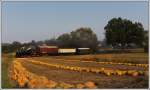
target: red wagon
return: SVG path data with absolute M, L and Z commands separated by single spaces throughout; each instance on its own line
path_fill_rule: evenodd
M 39 47 L 38 51 L 40 55 L 48 54 L 49 55 L 57 55 L 58 53 L 58 47 L 56 46 L 39 46 L 38 49 Z

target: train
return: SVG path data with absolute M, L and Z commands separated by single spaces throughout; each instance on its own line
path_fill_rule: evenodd
M 77 55 L 86 54 L 90 54 L 91 53 L 91 49 L 89 48 L 60 48 L 57 46 L 53 46 L 43 45 L 41 46 L 37 46 L 27 47 L 29 48 L 25 47 L 22 47 L 16 51 L 16 57 L 21 57 L 32 56 L 36 56 L 51 55 Z

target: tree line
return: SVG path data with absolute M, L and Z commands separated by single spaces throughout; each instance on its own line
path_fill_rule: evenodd
M 148 52 L 148 31 L 144 31 L 143 25 L 139 22 L 135 22 L 135 23 L 129 20 L 125 19 L 123 19 L 119 17 L 120 18 L 113 18 L 107 22 L 109 23 L 104 27 L 105 33 L 105 39 L 104 39 L 106 43 L 102 45 L 112 46 L 110 47 L 114 48 L 118 48 L 125 49 L 131 47 L 144 47 L 145 51 Z M 45 44 L 50 45 L 56 45 L 62 48 L 79 48 L 86 47 L 91 48 L 94 53 L 98 48 L 99 44 L 103 44 L 98 41 L 96 33 L 94 33 L 92 29 L 88 27 L 81 27 L 69 33 L 65 33 L 59 36 L 57 37 L 59 38 L 53 38 L 48 40 L 40 41 L 36 41 L 32 40 L 31 42 L 25 43 L 21 43 L 17 41 L 15 41 L 12 43 L 2 43 L 2 52 L 6 53 L 15 51 L 19 48 L 23 46 L 27 47 L 32 46 Z

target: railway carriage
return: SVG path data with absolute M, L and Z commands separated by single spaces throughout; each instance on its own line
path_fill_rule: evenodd
M 89 54 L 91 52 L 90 49 L 91 48 L 77 48 L 76 50 L 76 54 Z
M 60 55 L 71 54 L 75 54 L 76 52 L 76 48 L 60 48 L 59 47 L 58 52 Z
M 56 46 L 39 46 L 37 50 L 37 52 L 41 55 L 46 55 L 44 54 L 51 55 L 57 55 L 58 53 L 58 47 Z
M 90 52 L 90 48 L 59 48 L 56 46 L 51 46 L 44 45 L 40 46 L 36 46 L 34 47 L 24 48 L 24 47 L 19 50 L 16 51 L 16 57 L 20 57 L 31 56 L 35 56 L 50 55 L 71 55 L 78 54 L 76 55 L 85 54 L 89 54 Z

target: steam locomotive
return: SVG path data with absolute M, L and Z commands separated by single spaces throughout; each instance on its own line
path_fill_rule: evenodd
M 29 48 L 25 47 L 22 47 L 18 50 L 16 52 L 16 57 L 22 57 L 31 56 L 35 56 L 50 55 L 72 55 L 72 54 L 76 55 L 77 53 L 77 55 L 84 54 L 89 54 L 91 52 L 90 48 L 60 48 L 56 46 L 51 46 L 43 45 L 41 46 L 37 46 L 27 47 Z

